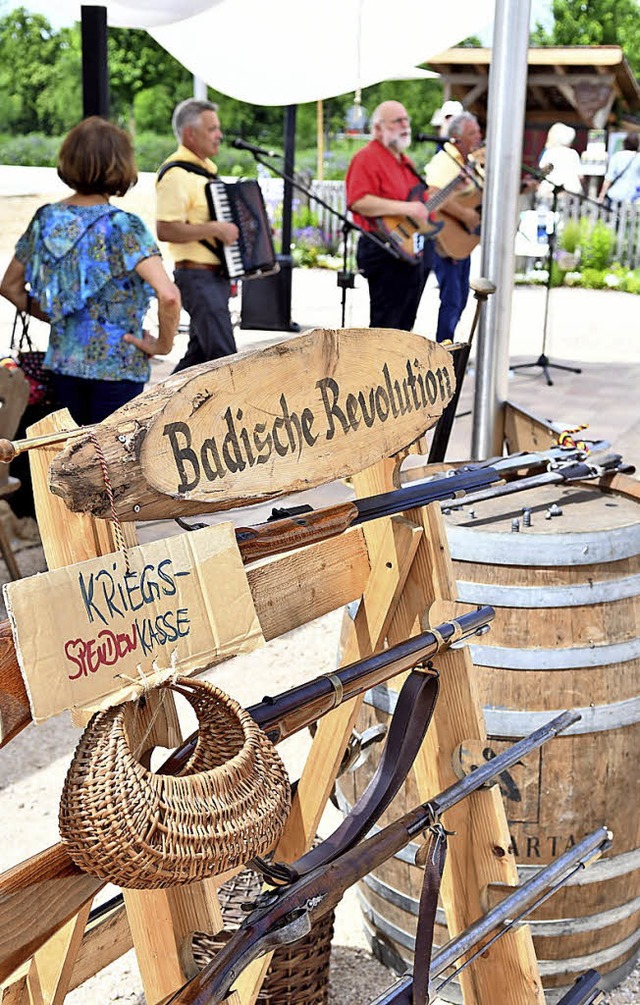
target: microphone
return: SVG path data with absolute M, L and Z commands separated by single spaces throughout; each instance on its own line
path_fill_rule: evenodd
M 418 142 L 430 142 L 441 143 L 445 142 L 448 138 L 435 134 L 426 133 L 422 132 L 418 132 L 413 138 Z
M 282 155 L 274 151 L 257 146 L 246 141 L 239 137 L 237 137 L 232 141 L 231 145 L 235 148 L 248 151 L 255 155 L 260 155 L 268 157 L 277 157 Z

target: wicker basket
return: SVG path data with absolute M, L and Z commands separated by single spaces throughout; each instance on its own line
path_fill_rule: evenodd
M 318 922 L 309 934 L 294 944 L 278 948 L 275 952 L 256 1001 L 268 1005 L 327 1005 L 329 992 L 329 969 L 335 912 L 331 911 Z M 196 933 L 193 938 L 193 955 L 196 965 L 200 968 L 206 965 L 225 944 L 246 915 L 241 905 L 255 900 L 260 891 L 261 885 L 259 877 L 253 872 L 245 870 L 219 888 L 218 892 L 225 926 L 224 930 L 214 935 Z
M 59 814 L 60 834 L 72 859 L 83 870 L 121 886 L 132 888 L 158 888 L 193 882 L 246 864 L 250 859 L 271 849 L 280 837 L 290 805 L 290 784 L 283 764 L 272 743 L 239 704 L 210 682 L 181 678 L 166 686 L 184 695 L 193 707 L 200 725 L 196 749 L 178 777 L 155 773 L 141 764 L 130 745 L 129 732 L 135 724 L 136 704 L 132 702 L 95 714 L 79 742 L 64 785 Z

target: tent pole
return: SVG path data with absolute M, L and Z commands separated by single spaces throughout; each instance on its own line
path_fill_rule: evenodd
M 109 90 L 107 56 L 107 6 L 95 6 L 81 5 L 82 84 L 83 96 L 83 114 L 84 118 L 95 115 L 107 118 L 109 114 Z
M 489 82 L 487 134 L 487 158 L 482 213 L 481 274 L 496 284 L 496 293 L 487 303 L 479 324 L 471 456 L 476 460 L 503 453 L 503 408 L 507 395 L 510 323 L 515 262 L 514 249 L 521 170 L 520 166 L 525 117 L 530 11 L 530 1 L 496 0 L 492 57 Z

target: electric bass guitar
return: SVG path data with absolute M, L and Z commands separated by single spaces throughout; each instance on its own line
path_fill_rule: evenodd
M 442 218 L 433 216 L 438 210 L 454 193 L 462 181 L 469 178 L 466 170 L 462 170 L 452 181 L 424 203 L 430 215 L 426 221 L 418 221 L 409 216 L 392 215 L 377 217 L 375 221 L 378 231 L 382 237 L 392 242 L 402 259 L 416 265 L 421 259 L 425 240 L 433 240 L 447 222 Z M 413 201 L 421 201 L 418 197 Z

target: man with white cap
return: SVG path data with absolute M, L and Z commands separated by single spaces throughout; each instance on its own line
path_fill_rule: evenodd
M 458 100 L 448 100 L 443 103 L 441 108 L 437 109 L 432 118 L 431 124 L 439 127 L 439 132 L 441 137 L 446 138 L 448 134 L 448 129 L 450 121 L 456 116 L 460 114 L 464 111 L 463 105 Z

